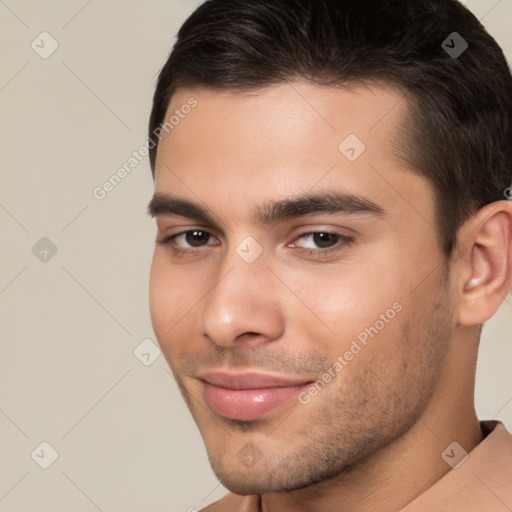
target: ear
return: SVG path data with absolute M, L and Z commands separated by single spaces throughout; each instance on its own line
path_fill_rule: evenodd
M 464 252 L 457 263 L 459 272 L 456 291 L 459 295 L 457 324 L 469 326 L 483 323 L 492 317 L 506 298 L 512 286 L 512 202 L 503 200 L 491 203 L 477 212 L 460 230 L 458 238 L 460 247 L 464 247 Z

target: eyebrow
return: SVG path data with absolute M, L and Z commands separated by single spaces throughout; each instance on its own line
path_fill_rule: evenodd
M 252 219 L 256 223 L 266 225 L 292 218 L 316 214 L 368 214 L 380 217 L 385 215 L 384 209 L 368 198 L 347 193 L 326 191 L 322 192 L 305 194 L 297 197 L 274 201 L 270 201 L 257 207 Z M 208 210 L 199 205 L 188 200 L 161 193 L 155 193 L 148 206 L 148 214 L 152 216 L 181 216 L 213 225 L 217 224 Z

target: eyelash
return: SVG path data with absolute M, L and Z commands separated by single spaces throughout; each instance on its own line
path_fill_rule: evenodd
M 319 256 L 330 255 L 332 252 L 341 250 L 342 248 L 350 245 L 354 241 L 353 237 L 334 232 L 326 231 L 312 231 L 303 233 L 297 237 L 297 240 L 320 234 L 334 235 L 337 239 L 336 245 L 323 249 L 319 249 L 297 248 L 302 252 L 309 255 Z M 170 246 L 175 253 L 184 255 L 196 253 L 204 248 L 206 246 L 202 246 L 195 248 L 181 248 L 175 245 L 175 241 L 177 237 L 196 231 L 213 236 L 206 231 L 199 229 L 190 229 L 167 237 L 163 239 L 158 239 L 157 244 L 164 246 Z

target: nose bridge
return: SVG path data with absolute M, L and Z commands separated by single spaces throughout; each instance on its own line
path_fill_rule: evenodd
M 219 345 L 226 347 L 236 344 L 243 334 L 251 333 L 252 343 L 273 339 L 279 336 L 283 327 L 277 294 L 271 292 L 271 274 L 261 250 L 257 248 L 252 240 L 244 240 L 241 244 L 230 250 L 225 256 L 219 269 L 218 279 L 206 296 L 203 304 L 202 319 L 203 334 Z

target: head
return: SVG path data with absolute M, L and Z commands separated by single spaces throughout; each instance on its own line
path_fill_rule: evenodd
M 456 366 L 457 357 L 475 360 L 481 324 L 493 315 L 510 289 L 511 205 L 504 196 L 512 181 L 512 79 L 502 51 L 473 15 L 455 0 L 365 0 L 210 0 L 201 5 L 180 28 L 177 41 L 159 77 L 150 120 L 150 139 L 160 139 L 149 152 L 155 180 L 155 197 L 150 206 L 159 230 L 151 274 L 151 313 L 155 333 L 205 441 L 214 471 L 227 487 L 238 493 L 261 493 L 297 489 L 349 472 L 411 429 L 418 419 L 439 405 L 440 394 L 472 403 L 473 369 Z M 462 43 L 452 33 L 457 32 L 469 46 L 457 58 L 447 52 Z

